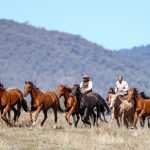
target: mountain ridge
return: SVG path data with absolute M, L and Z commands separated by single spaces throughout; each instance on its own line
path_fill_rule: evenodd
M 83 74 L 88 74 L 92 79 L 94 83 L 94 90 L 100 93 L 105 96 L 110 86 L 114 86 L 117 79 L 117 74 L 123 74 L 124 78 L 128 82 L 130 87 L 134 86 L 138 88 L 143 91 L 149 92 L 148 90 L 150 83 L 147 78 L 150 76 L 150 72 L 148 69 L 150 62 L 148 59 L 150 53 L 147 51 L 150 50 L 150 45 L 143 46 L 142 51 L 143 53 L 136 53 L 136 56 L 134 48 L 128 52 L 124 50 L 116 51 L 111 51 L 98 44 L 90 42 L 78 35 L 74 35 L 62 32 L 56 31 L 48 31 L 43 28 L 36 28 L 30 25 L 23 23 L 18 23 L 14 21 L 10 20 L 1 19 L 0 22 L 0 60 L 1 64 L 0 71 L 1 72 L 0 77 L 1 82 L 8 87 L 13 86 L 17 86 L 22 89 L 25 80 L 30 80 L 32 81 L 43 90 L 49 89 L 53 89 L 59 84 L 66 84 L 71 86 L 75 83 L 80 83 L 82 79 Z M 146 59 L 140 57 L 144 53 Z M 139 57 L 142 63 L 138 62 Z

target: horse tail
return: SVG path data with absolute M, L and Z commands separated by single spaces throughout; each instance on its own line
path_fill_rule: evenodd
M 57 104 L 57 108 L 60 113 L 62 113 L 66 111 L 62 109 L 60 105 L 60 102 L 58 100 Z
M 111 111 L 108 105 L 103 97 L 101 97 L 98 93 L 97 96 L 98 98 L 106 109 L 107 110 L 107 114 L 109 114 Z
M 28 112 L 29 110 L 29 106 L 28 108 L 27 102 L 24 98 L 22 101 L 22 104 L 21 105 L 25 112 Z

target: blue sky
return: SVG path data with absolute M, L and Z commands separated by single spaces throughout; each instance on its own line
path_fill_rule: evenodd
M 98 43 L 106 48 L 111 49 L 131 48 L 134 46 L 138 46 L 150 44 L 150 0 L 0 0 L 0 18 L 11 19 L 20 22 L 24 22 L 28 21 L 32 25 L 38 27 L 43 27 L 49 30 L 56 30 L 70 33 L 80 35 L 90 41 Z

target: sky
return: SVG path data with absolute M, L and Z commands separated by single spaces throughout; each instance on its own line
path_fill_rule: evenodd
M 19 22 L 27 22 L 32 25 L 38 27 L 43 27 L 49 30 L 56 30 L 82 36 L 84 38 L 92 42 L 99 44 L 108 49 L 113 50 L 118 50 L 124 48 L 131 48 L 135 46 L 138 46 L 150 44 L 150 0 L 0 0 L 0 19 L 10 19 Z

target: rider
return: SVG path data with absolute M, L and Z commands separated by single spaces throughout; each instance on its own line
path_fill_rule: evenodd
M 86 94 L 92 92 L 93 82 L 91 81 L 89 76 L 88 75 L 84 75 L 83 78 L 83 80 L 80 84 L 80 88 L 84 91 L 82 92 Z
M 118 81 L 116 82 L 115 93 L 117 93 L 122 96 L 124 96 L 128 94 L 128 90 L 129 88 L 127 82 L 123 80 L 123 76 L 122 75 L 118 75 Z

